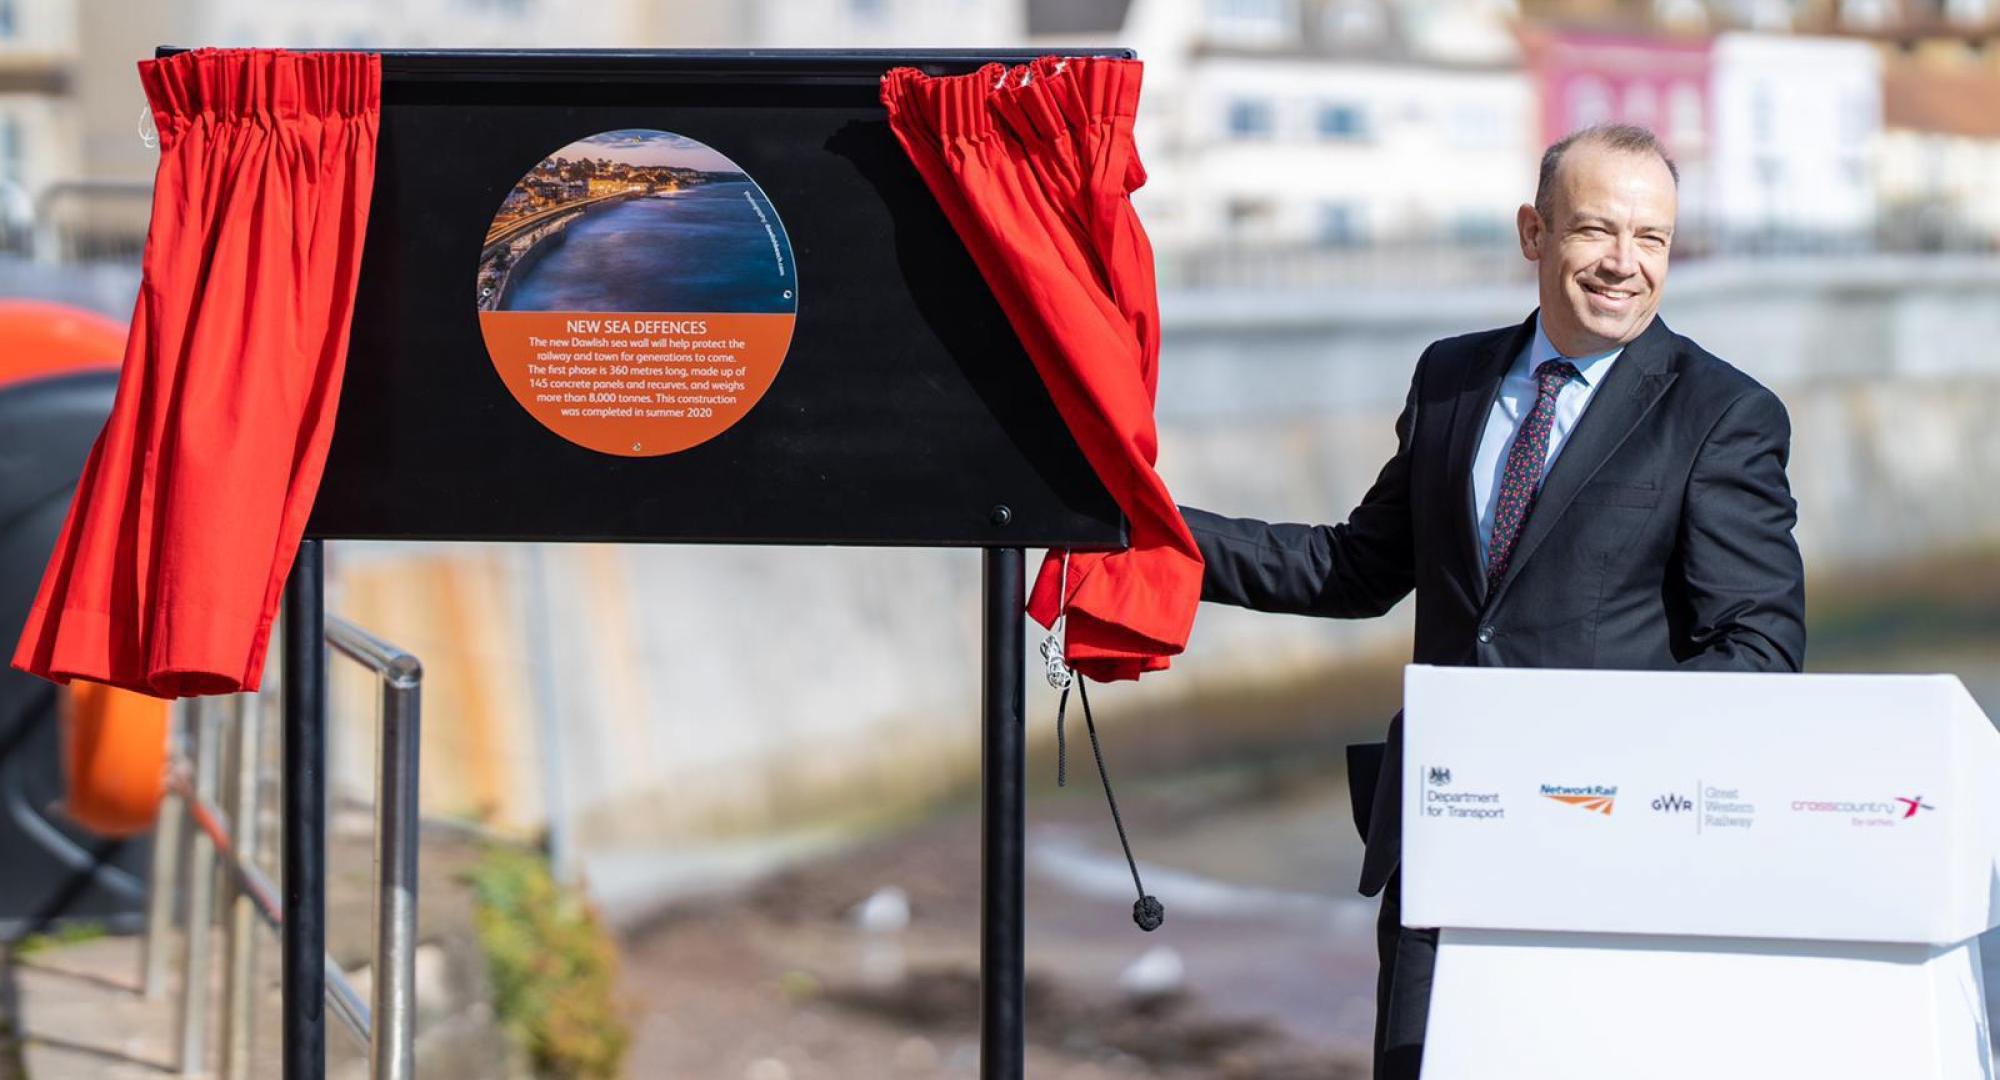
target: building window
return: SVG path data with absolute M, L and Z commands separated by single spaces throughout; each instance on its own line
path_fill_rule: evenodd
M 1774 155 L 1764 154 L 1756 158 L 1755 167 L 1760 185 L 1768 190 L 1774 191 L 1783 186 L 1785 179 L 1784 162 Z
M 1705 112 L 1701 91 L 1691 82 L 1682 81 L 1676 83 L 1670 91 L 1668 101 L 1670 140 L 1676 147 L 1695 147 L 1705 143 Z
M 1277 217 L 1276 205 L 1272 200 L 1265 198 L 1241 197 L 1230 199 L 1226 205 L 1228 232 L 1235 238 L 1268 238 L 1276 225 Z
M 1292 37 L 1297 20 L 1295 0 L 1206 0 L 1207 29 L 1216 38 L 1248 43 L 1278 43 Z
M 1964 26 L 1976 26 L 1989 22 L 1995 14 L 1991 0 L 1944 0 L 1943 5 L 1945 18 L 1953 23 Z
M 1342 0 L 1324 7 L 1321 17 L 1322 34 L 1329 43 L 1342 46 L 1366 46 L 1380 44 L 1387 36 L 1388 27 L 1385 13 L 1377 0 Z
M 1368 137 L 1366 117 L 1360 106 L 1349 103 L 1326 103 L 1319 108 L 1316 125 L 1318 134 L 1324 139 L 1335 140 L 1361 140 Z
M 18 34 L 17 0 L 0 0 L 0 38 L 13 38 Z
M 1272 137 L 1275 130 L 1275 118 L 1273 105 L 1267 100 L 1248 98 L 1238 98 L 1231 102 L 1228 109 L 1228 130 L 1231 137 L 1247 139 Z
M 24 136 L 18 118 L 9 115 L 0 117 L 0 181 L 23 183 Z
M 1365 244 L 1367 239 L 1363 208 L 1353 202 L 1325 202 L 1319 208 L 1316 237 L 1321 245 L 1337 247 L 1350 247 Z
M 1624 122 L 1641 126 L 1656 134 L 1660 134 L 1660 104 L 1657 88 L 1649 82 L 1634 82 L 1626 88 L 1624 101 L 1623 118 Z
M 1841 164 L 1841 171 L 1849 187 L 1858 191 L 1866 189 L 1869 181 L 1867 164 L 1864 159 L 1858 156 L 1845 156 Z
M 1569 85 L 1567 92 L 1569 127 L 1571 131 L 1611 121 L 1614 115 L 1610 89 L 1602 79 L 1593 75 L 1581 75 Z
M 1507 145 L 1516 130 L 1508 121 L 1508 114 L 1499 109 L 1487 105 L 1460 103 L 1451 107 L 1445 118 L 1445 137 L 1448 145 L 1462 149 L 1487 149 Z
M 1873 95 L 1862 91 L 1846 94 L 1841 100 L 1840 113 L 1841 141 L 1844 149 L 1851 150 L 1866 146 L 1878 125 L 1878 115 L 1876 101 Z
M 1838 0 L 1838 20 L 1844 28 L 1859 30 L 1880 30 L 1888 27 L 1895 18 L 1891 0 Z
M 1760 81 L 1753 88 L 1750 107 L 1754 141 L 1762 145 L 1768 145 L 1776 139 L 1775 95 L 1770 85 Z

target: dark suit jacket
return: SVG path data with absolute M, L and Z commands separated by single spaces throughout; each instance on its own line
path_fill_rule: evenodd
M 1382 615 L 1414 589 L 1416 600 L 1414 661 L 1425 664 L 1575 668 L 1797 671 L 1804 660 L 1803 569 L 1792 531 L 1796 515 L 1785 472 L 1790 438 L 1788 414 L 1774 394 L 1656 319 L 1615 361 L 1550 468 L 1515 546 L 1507 573 L 1489 595 L 1475 544 L 1468 472 L 1501 380 L 1534 332 L 1533 316 L 1521 325 L 1438 341 L 1420 357 L 1397 428 L 1398 449 L 1344 525 L 1269 524 L 1182 508 L 1206 562 L 1202 599 L 1266 611 L 1348 618 Z M 1370 895 L 1380 890 L 1400 858 L 1400 714 L 1391 728 L 1372 800 L 1361 888 Z

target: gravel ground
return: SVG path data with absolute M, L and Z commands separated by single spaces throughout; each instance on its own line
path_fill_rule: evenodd
M 1131 885 L 1099 791 L 1090 786 L 1032 800 L 1028 884 L 1028 1074 L 1038 1080 L 1121 1080 L 1158 1077 L 1278 1080 L 1364 1077 L 1372 969 L 1368 934 L 1373 904 L 1340 896 L 1357 847 L 1340 840 L 1330 815 L 1345 796 L 1314 768 L 1289 780 L 1240 773 L 1120 784 L 1120 805 L 1153 890 L 1168 904 L 1167 926 L 1144 935 L 1130 923 Z M 632 1077 L 768 1080 L 976 1076 L 978 1072 L 979 833 L 976 813 L 964 810 L 784 872 L 737 896 L 678 904 L 627 935 L 622 980 L 635 1010 Z M 1120 988 L 1126 969 L 1161 948 L 1182 976 L 1163 992 L 1141 995 Z M 870 932 L 857 925 L 856 908 L 884 888 L 898 889 L 909 914 L 901 930 Z M 1287 829 L 1334 840 L 1307 858 L 1287 857 Z M 1245 857 L 1244 834 L 1258 835 L 1263 856 Z

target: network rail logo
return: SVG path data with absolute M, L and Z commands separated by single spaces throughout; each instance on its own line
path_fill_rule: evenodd
M 1568 804 L 1584 810 L 1609 816 L 1613 813 L 1618 789 L 1614 786 L 1595 785 L 1571 786 L 1544 784 L 1540 786 L 1540 795 L 1554 801 Z

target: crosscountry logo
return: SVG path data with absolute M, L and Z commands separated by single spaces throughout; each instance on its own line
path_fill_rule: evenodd
M 1577 787 L 1543 784 L 1540 789 L 1540 794 L 1549 799 L 1578 807 L 1586 811 L 1609 815 L 1613 812 L 1617 790 L 1615 786 L 1592 785 Z
M 1922 796 L 1915 797 L 1896 797 L 1896 801 L 1903 804 L 1906 808 L 1901 818 L 1907 819 L 1913 817 L 1921 810 L 1935 810 L 1934 806 L 1923 801 Z

